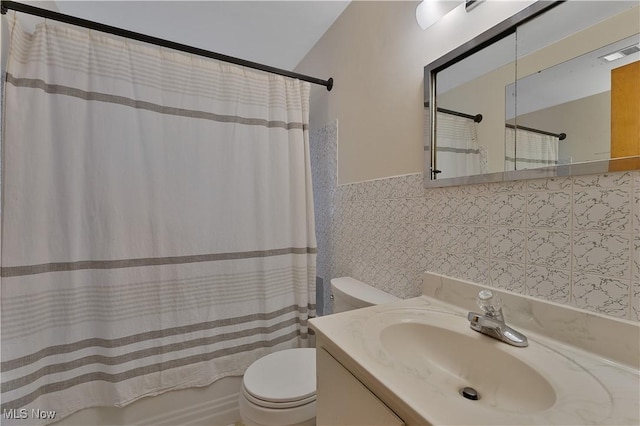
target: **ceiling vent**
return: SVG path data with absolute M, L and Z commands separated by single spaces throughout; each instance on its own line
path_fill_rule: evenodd
M 611 62 L 620 59 L 638 52 L 640 52 L 640 46 L 636 45 L 632 45 L 624 48 L 612 53 L 602 56 L 599 58 L 605 62 Z

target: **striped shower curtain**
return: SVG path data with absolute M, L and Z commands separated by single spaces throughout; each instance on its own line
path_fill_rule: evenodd
M 138 399 L 176 389 L 208 385 L 225 376 L 240 375 L 251 362 L 271 351 L 307 345 L 307 319 L 315 315 L 315 238 L 308 137 L 309 84 L 69 26 L 43 22 L 31 34 L 22 29 L 19 18 L 7 17 L 11 45 L 6 73 L 3 126 L 1 272 L 1 390 L 3 413 L 37 410 L 56 411 L 56 420 L 90 406 L 121 406 Z M 25 423 L 5 416 L 1 424 Z M 31 424 L 51 422 L 31 419 Z
M 437 167 L 440 172 L 437 179 L 460 177 L 481 174 L 486 172 L 487 165 L 486 152 L 478 143 L 477 132 L 478 124 L 471 119 L 457 116 L 446 113 L 437 112 L 437 142 L 436 146 L 437 160 Z
M 505 127 L 505 171 L 522 170 L 559 165 L 559 137 L 530 131 L 518 128 Z

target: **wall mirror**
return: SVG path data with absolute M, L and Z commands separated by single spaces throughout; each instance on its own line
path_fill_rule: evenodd
M 441 186 L 593 173 L 640 168 L 640 2 L 636 0 L 622 1 L 595 0 L 591 1 L 539 1 L 425 67 L 425 147 L 427 164 L 425 178 L 426 186 Z

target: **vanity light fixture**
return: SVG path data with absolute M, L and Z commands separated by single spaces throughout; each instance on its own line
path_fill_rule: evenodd
M 416 19 L 419 25 L 423 30 L 426 29 L 434 24 L 462 2 L 459 0 L 422 0 L 416 8 Z
M 486 0 L 465 0 L 465 8 L 467 12 L 469 12 L 479 5 L 481 3 L 485 1 Z

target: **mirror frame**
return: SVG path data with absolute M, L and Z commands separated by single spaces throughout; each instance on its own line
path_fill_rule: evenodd
M 539 0 L 521 11 L 479 35 L 424 67 L 424 108 L 435 105 L 435 108 L 429 108 L 428 129 L 424 136 L 425 164 L 424 187 L 438 187 L 520 180 L 603 173 L 614 171 L 623 171 L 640 169 L 640 156 L 591 161 L 564 165 L 514 171 L 507 171 L 449 178 L 437 179 L 437 161 L 432 142 L 436 139 L 436 112 L 437 108 L 436 89 L 436 74 L 450 66 L 478 52 L 488 46 L 516 32 L 518 26 L 542 14 L 563 3 L 568 0 Z

